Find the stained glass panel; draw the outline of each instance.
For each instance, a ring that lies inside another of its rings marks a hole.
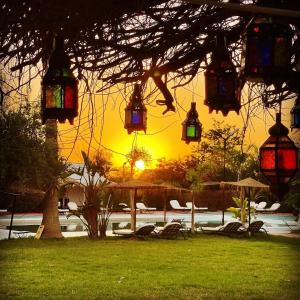
[[[279,169],[288,170],[295,170],[296,168],[296,150],[290,149],[281,149],[283,150],[278,150],[278,167]]]
[[[271,169],[269,170],[275,169],[275,150],[267,150],[265,149],[261,151],[261,160],[260,158],[261,169]]]

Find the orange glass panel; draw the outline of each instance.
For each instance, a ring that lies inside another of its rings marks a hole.
[[[55,99],[52,87],[48,86],[46,88],[46,108],[55,108]]]

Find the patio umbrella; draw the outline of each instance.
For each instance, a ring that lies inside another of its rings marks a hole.
[[[130,181],[119,183],[111,183],[107,185],[107,188],[116,189],[126,189],[131,191],[134,192],[130,194],[130,198],[131,218],[131,227],[134,232],[136,231],[136,202],[137,190],[161,189],[165,189],[168,187],[161,185],[155,184],[143,181],[137,180],[130,180]]]
[[[269,185],[266,185],[250,177],[246,178],[237,182],[223,182],[223,184],[228,185],[243,187],[248,187],[248,199],[249,197],[248,204],[248,222],[250,226],[250,217],[251,219],[250,212],[250,204],[251,198],[250,200],[251,195],[250,192],[251,188],[269,189]]]

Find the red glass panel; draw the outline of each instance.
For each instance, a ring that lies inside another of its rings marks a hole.
[[[261,169],[271,169],[269,170],[275,169],[276,165],[275,164],[275,150],[261,150],[261,159],[260,161]]]
[[[297,161],[296,157],[297,155],[296,150],[292,149],[284,149],[280,150],[279,148],[278,153],[278,168],[284,170],[295,170],[297,167]]]
[[[65,88],[65,95],[64,104],[64,108],[69,109],[74,109],[74,93],[75,95],[73,87],[67,86]]]
[[[218,80],[217,76],[207,76],[206,79],[206,97],[207,101],[211,101],[212,99],[213,98],[218,97]]]

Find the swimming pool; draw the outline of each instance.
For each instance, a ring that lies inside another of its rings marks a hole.
[[[295,220],[295,217],[291,214],[257,214],[255,219],[262,220],[265,224],[264,226],[270,234],[291,233],[291,229],[286,222],[290,222]],[[33,233],[35,233],[42,220],[42,214],[19,214],[14,216],[12,231],[27,231]],[[85,228],[79,219],[73,216],[68,218],[64,215],[60,215],[59,218],[62,232],[65,233],[64,236],[73,236],[86,235],[87,233]],[[221,210],[216,212],[195,213],[195,225],[198,227],[203,225],[208,226],[217,226],[222,224],[222,214]],[[130,228],[130,214],[120,213],[113,213],[110,218],[110,221],[107,229],[110,233],[113,229],[126,228]],[[157,226],[162,226],[164,218],[163,212],[156,212],[149,214],[145,213],[141,214],[137,214],[137,226],[147,223],[151,223]],[[190,226],[191,222],[191,214],[187,213],[180,213],[169,211],[167,214],[167,221],[171,221],[173,219],[182,219],[184,223]],[[10,219],[10,215],[0,216],[0,224],[3,229],[9,231]],[[225,212],[224,217],[224,221],[226,222],[232,219],[232,213]]]

